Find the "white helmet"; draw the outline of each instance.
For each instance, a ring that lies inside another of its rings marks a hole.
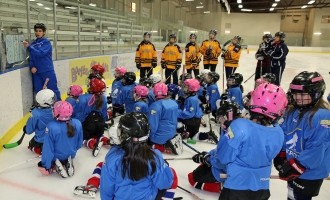
[[[161,81],[161,76],[158,74],[152,74],[152,76],[151,74],[149,78],[152,80],[153,84],[155,84]]]
[[[201,74],[202,76],[209,73],[210,72],[212,72],[208,69],[203,69],[202,71],[201,69]]]
[[[36,100],[39,105],[39,106],[44,107],[49,107],[53,105],[55,101],[56,97],[55,99],[55,94],[52,90],[48,89],[43,89],[38,92],[36,96]]]

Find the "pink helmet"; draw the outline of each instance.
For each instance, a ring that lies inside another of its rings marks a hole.
[[[262,77],[258,79],[255,81],[255,88],[256,88],[260,85],[264,83],[266,83],[264,79]]]
[[[161,99],[166,97],[168,92],[168,88],[167,85],[161,82],[157,83],[154,86],[153,90],[154,94],[157,99]]]
[[[125,76],[124,75],[127,71],[127,69],[125,67],[119,66],[115,68],[115,72],[121,75],[121,76]]]
[[[76,97],[80,96],[83,92],[82,87],[78,85],[71,85],[68,90],[68,93],[66,93],[70,96]]]
[[[148,93],[148,88],[146,86],[140,85],[138,85],[134,87],[134,93],[139,96],[143,98],[147,97]]]
[[[282,88],[273,84],[268,83],[264,83],[260,85],[253,91],[252,90],[250,105],[250,111],[262,114],[272,119],[275,119],[282,116],[284,113],[287,106],[288,102],[286,95],[286,94]]]
[[[72,105],[66,101],[57,101],[54,105],[53,109],[53,113],[55,118],[60,121],[66,121],[70,120],[72,115],[73,111]]]
[[[200,82],[198,80],[194,79],[186,79],[184,82],[184,86],[185,84],[188,88],[189,92],[197,92],[200,88]]]

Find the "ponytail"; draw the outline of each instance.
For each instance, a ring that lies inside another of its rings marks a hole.
[[[71,138],[75,135],[75,131],[74,128],[70,122],[71,121],[67,121],[66,123],[67,129],[67,134],[69,138]]]
[[[104,104],[102,96],[99,94],[95,94],[95,103],[94,104],[97,110],[101,109],[103,106],[103,102]]]

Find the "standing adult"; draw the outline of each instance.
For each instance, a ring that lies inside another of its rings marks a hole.
[[[188,73],[192,75],[192,70],[194,73],[194,75],[195,77],[199,75],[199,64],[201,60],[202,55],[201,54],[199,51],[199,47],[197,43],[196,45],[197,36],[195,33],[191,33],[189,38],[190,40],[188,44],[186,45],[185,50],[185,66],[187,70],[187,74]]]
[[[29,52],[29,65],[33,80],[33,90],[35,94],[44,88],[43,86],[47,78],[49,79],[47,86],[47,88],[52,90],[56,95],[57,100],[61,100],[61,95],[57,85],[57,80],[52,59],[52,47],[50,41],[44,37],[46,32],[46,26],[42,23],[38,23],[34,25],[34,28],[36,39],[30,43],[26,41],[23,41],[23,45]]]
[[[151,34],[149,32],[145,32],[143,36],[144,40],[138,45],[135,58],[136,66],[140,71],[140,77],[142,78],[149,77],[153,72],[152,68],[155,68],[157,65],[157,56],[155,47],[150,41]],[[147,76],[146,74],[147,71]]]
[[[271,46],[271,42],[273,41],[273,38],[271,34],[264,34],[262,38],[262,42],[259,46],[259,48],[256,53],[255,56],[255,57],[257,60],[257,64],[255,74],[255,81],[265,74],[271,72],[271,59],[269,55],[266,53],[270,50]]]
[[[285,36],[286,36],[284,32],[277,32],[276,34],[275,32],[275,37],[271,47],[271,49],[268,53],[272,60],[271,61],[271,73],[275,74],[276,78],[275,83],[276,85],[280,85],[281,80],[283,72],[285,68],[286,62],[286,57],[289,51],[289,50],[284,40]]]
[[[216,67],[218,63],[218,58],[221,52],[221,47],[220,42],[215,39],[217,32],[216,30],[210,30],[209,35],[209,40],[207,40],[203,41],[200,49],[201,54],[202,52],[203,58],[204,69],[209,69],[213,72],[215,72]]]
[[[239,36],[234,36],[232,40],[231,39],[231,43],[221,56],[224,60],[225,64],[226,75],[226,79],[228,79],[229,78],[231,74],[235,73],[236,70],[239,65],[239,61],[241,53],[241,44],[240,46],[241,37]]]

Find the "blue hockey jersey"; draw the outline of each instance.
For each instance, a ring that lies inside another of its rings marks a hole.
[[[236,102],[239,106],[240,110],[243,110],[244,106],[243,105],[243,96],[242,92],[240,88],[240,86],[235,87],[229,88],[227,90],[228,94],[228,98],[233,102]]]
[[[145,114],[147,117],[148,113],[148,104],[146,102],[142,101],[138,101],[134,103],[134,112],[141,112]]]
[[[69,102],[72,106],[73,110],[73,113],[71,117],[74,118],[76,118],[76,112],[77,108],[76,108],[78,103],[78,99],[74,99],[73,97],[67,97],[65,101]]]
[[[206,97],[206,98],[208,101],[209,102],[211,111],[216,111],[217,109],[216,102],[221,99],[220,93],[217,85],[215,84],[211,84],[207,86]]]
[[[32,42],[31,43],[27,49],[29,52],[29,64],[30,68],[34,67],[38,68],[36,73],[41,73],[51,71],[55,70],[54,69],[52,58],[52,47],[50,42],[47,38],[41,37],[43,38],[38,38]]]
[[[76,107],[76,117],[80,122],[84,122],[86,118],[92,111],[96,111],[100,113],[106,122],[107,118],[107,99],[105,95],[101,95],[101,96],[103,100],[103,105],[101,109],[97,110],[94,104],[90,106],[89,105],[89,101],[91,104],[91,98],[93,98],[93,94],[84,94],[78,97],[78,103]]]
[[[112,82],[111,93],[111,97],[112,105],[120,104],[119,103],[119,101],[118,96],[120,92],[122,86],[122,82],[121,80],[123,79],[118,78],[116,79]]]
[[[119,94],[119,105],[125,105],[125,109],[126,113],[134,112],[134,104],[135,102],[133,96],[133,92],[134,88],[137,84],[135,83],[131,85],[123,85]]]
[[[36,108],[32,110],[31,115],[28,120],[26,124],[26,133],[28,134],[32,134],[34,131],[35,133],[34,139],[36,142],[43,143],[44,141],[46,127],[48,123],[55,120],[53,116],[53,113],[51,108]]]
[[[153,142],[157,144],[164,144],[169,140],[173,138],[176,133],[178,113],[178,106],[176,102],[174,100],[170,99],[160,99],[162,100],[158,100],[151,105],[149,107],[148,117],[150,126],[150,134],[149,139]]]
[[[255,191],[269,189],[269,181],[271,173],[272,163],[273,158],[276,156],[281,149],[284,140],[283,131],[279,125],[266,127],[244,118],[240,118],[231,122],[231,124],[228,129],[227,133],[223,136],[225,140],[221,142],[221,146],[218,142],[217,151],[217,155],[221,163],[222,164],[226,165],[227,173],[228,177],[224,184],[225,188],[237,190],[250,190]]]
[[[201,108],[199,104],[199,100],[196,94],[185,99],[184,104],[184,108],[183,110],[179,109],[178,112],[178,118],[183,119],[200,118],[202,118],[203,113]]]
[[[327,99],[330,104],[330,93],[327,98]]]
[[[50,169],[54,161],[58,159],[61,161],[67,160],[70,155],[72,159],[75,158],[77,150],[82,146],[83,142],[83,134],[82,125],[80,121],[76,119],[71,119],[70,123],[74,128],[75,133],[73,137],[68,137],[67,132],[67,126],[65,122],[55,121],[50,122],[47,126],[47,132],[44,141],[42,152],[42,156],[41,160],[42,162],[42,166],[46,168],[46,169]]]
[[[147,98],[148,100],[148,104],[149,106],[154,102],[156,101],[155,95],[154,95],[152,87],[151,89],[150,87]]]
[[[303,118],[299,120],[299,110],[296,110],[291,113],[284,116],[284,121],[281,125],[285,135],[285,141],[283,150],[286,150],[286,156],[288,160],[292,158],[296,158],[306,169],[302,175],[298,178],[310,180],[321,179],[328,177],[330,170],[330,111],[325,109],[319,109],[314,115],[311,121],[309,121],[310,112],[305,113]]]
[[[161,154],[158,150],[154,150],[155,153],[156,169],[155,173],[139,180],[135,181],[129,179],[127,175],[124,178],[122,175],[122,160],[125,152],[121,148],[117,146],[113,146],[109,151],[107,155],[101,172],[100,189],[100,193],[101,199],[108,200],[122,200],[126,199],[143,200],[154,200],[159,190],[167,189],[170,188],[173,182],[173,175],[171,170],[168,166],[164,161]],[[151,171],[151,167],[149,164],[149,171]]]

